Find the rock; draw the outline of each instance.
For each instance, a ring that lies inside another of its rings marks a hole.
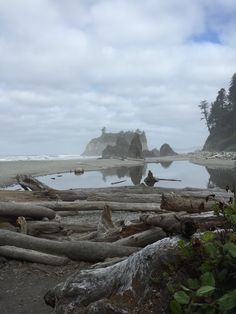
[[[160,155],[160,151],[157,149],[155,148],[151,150],[143,150],[143,154],[145,158],[152,157],[159,157]]]
[[[170,145],[165,143],[165,144],[162,145],[160,149],[160,156],[171,156],[178,155],[170,146]]]
[[[102,154],[102,158],[117,158],[115,157],[122,158],[126,158],[128,154],[129,147],[129,143],[126,140],[124,135],[122,134],[121,133],[117,139],[116,144],[115,146],[108,145],[103,151]]]
[[[80,168],[76,168],[74,171],[74,172],[75,175],[79,175],[84,173],[84,169]]]
[[[136,132],[131,142],[128,152],[128,157],[131,158],[139,159],[143,159],[142,145],[139,134],[137,133]]]
[[[144,181],[147,186],[153,187],[156,182],[158,182],[158,180],[154,177],[152,172],[149,170],[148,173],[147,177],[144,179]]]
[[[101,156],[103,151],[108,145],[112,146],[112,147],[116,145],[117,141],[117,140],[120,136],[124,137],[128,144],[130,145],[132,139],[135,133],[136,132],[129,131],[125,132],[121,131],[122,132],[114,133],[110,133],[102,132],[102,135],[98,137],[91,140],[87,145],[85,150],[82,155],[87,156]],[[142,131],[138,130],[137,131],[140,136],[141,141],[142,143],[143,149],[148,149],[147,144],[147,139],[145,133],[146,132],[140,132]]]

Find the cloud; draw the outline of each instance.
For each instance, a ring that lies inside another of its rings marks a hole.
[[[235,23],[236,6],[235,1],[219,0],[213,2],[209,0],[180,1],[102,0],[72,1],[40,0],[31,1],[21,0],[0,1],[0,110],[1,154],[44,153],[81,153],[88,139],[99,134],[101,127],[105,125],[108,130],[115,131],[140,128],[145,130],[151,147],[158,147],[165,141],[176,147],[202,145],[207,135],[207,131],[200,119],[200,113],[197,106],[202,99],[214,100],[217,92],[221,87],[227,88],[236,64],[235,46],[236,42]]]

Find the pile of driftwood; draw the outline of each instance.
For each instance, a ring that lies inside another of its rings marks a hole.
[[[109,289],[115,294],[123,284],[127,286],[127,279],[131,286],[136,275],[141,271],[141,278],[145,272],[150,271],[151,260],[156,260],[159,255],[155,251],[157,246],[163,248],[157,241],[163,240],[159,243],[173,243],[175,238],[169,239],[177,234],[189,238],[198,230],[213,230],[225,224],[224,218],[215,216],[212,210],[216,201],[223,198],[227,201],[232,197],[232,193],[221,191],[213,192],[208,190],[192,189],[175,190],[166,188],[148,187],[143,185],[131,187],[120,187],[89,189],[81,189],[61,191],[52,189],[30,176],[18,176],[18,182],[25,191],[0,191],[0,255],[9,258],[54,265],[63,265],[71,261],[85,261],[95,263],[103,270],[98,273],[92,270],[85,274],[83,273],[70,280],[67,284],[68,290],[59,285],[46,296],[46,302],[51,305],[56,306],[60,314],[60,299],[64,306],[70,302],[72,293],[75,299],[81,298],[78,282],[86,282],[89,301],[84,301],[88,305],[107,296]],[[85,224],[77,220],[72,224],[65,221],[64,217],[90,211],[101,211],[100,220]],[[116,211],[121,212],[140,212],[139,218],[127,222],[123,220],[113,221],[111,213]],[[118,285],[111,287],[113,279],[101,289],[101,283],[114,275]],[[94,280],[100,288],[99,292],[90,292],[95,287]],[[147,254],[150,258],[150,262],[145,261]],[[111,265],[112,269],[108,270],[104,267]],[[121,277],[121,270],[126,277]],[[104,310],[108,305],[102,305]],[[130,272],[129,278],[126,273]]]

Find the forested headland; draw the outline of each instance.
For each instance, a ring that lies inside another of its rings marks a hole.
[[[214,102],[210,103],[205,100],[201,101],[199,106],[202,113],[202,117],[205,121],[209,132],[210,133],[204,145],[203,150],[214,151],[236,151],[236,72],[232,77],[228,90],[226,92],[225,88],[221,88],[218,93]]]

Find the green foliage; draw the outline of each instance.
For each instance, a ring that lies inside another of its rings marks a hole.
[[[211,105],[205,100],[200,103],[199,107],[201,111],[202,117],[205,121],[210,134],[207,140],[205,145],[205,149],[221,150],[225,150],[231,147],[231,150],[235,150],[236,144],[235,140],[236,124],[236,74],[234,74],[231,80],[228,92],[223,88],[220,89],[216,98],[211,104]]]
[[[209,231],[205,232],[199,239],[195,239],[188,243],[183,240],[179,241],[178,245],[183,254],[188,260],[187,266],[190,274],[190,278],[175,286],[169,308],[171,314],[190,314],[194,313],[211,314],[231,314],[236,313],[236,236],[235,232],[236,228],[236,205],[234,201],[232,204],[221,204],[215,208],[215,215],[224,216],[227,222],[225,229],[221,232],[216,233]]]
[[[188,304],[190,300],[190,297],[186,294],[187,293],[183,291],[179,291],[174,294],[174,299],[180,304]]]

